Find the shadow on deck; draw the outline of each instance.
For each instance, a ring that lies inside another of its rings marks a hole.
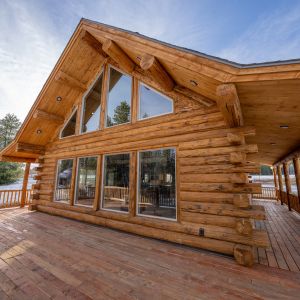
[[[117,231],[102,227],[79,222],[38,212],[30,212],[25,209],[5,209],[0,211],[0,299],[148,299],[271,299],[297,299],[300,292],[300,274],[288,271],[257,264],[252,269],[237,265],[233,259],[212,253]],[[270,211],[271,215],[277,217],[275,212]]]
[[[256,253],[256,261],[260,264],[296,272],[300,272],[300,216],[297,212],[289,211],[287,205],[281,205],[280,202],[269,200],[253,200],[254,204],[264,205],[266,212],[266,221],[255,221],[256,228],[267,230],[269,237],[271,247],[267,249],[257,249]]]

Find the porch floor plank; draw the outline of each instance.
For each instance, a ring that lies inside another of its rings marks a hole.
[[[0,210],[0,299],[7,299],[196,299],[279,299],[283,298],[296,299],[300,292],[300,273],[268,267],[277,255],[269,259],[268,250],[264,252],[262,261],[267,265],[256,264],[252,269],[237,265],[232,258],[205,251],[139,236],[37,212],[30,212],[26,209],[13,208]],[[290,246],[285,248],[289,251]]]

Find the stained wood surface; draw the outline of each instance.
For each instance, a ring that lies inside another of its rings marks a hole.
[[[266,212],[266,220],[262,221],[254,221],[257,229],[267,230],[269,237],[271,247],[264,249],[258,248],[256,251],[256,261],[261,264],[268,266],[292,271],[296,272],[300,272],[300,214],[289,211],[287,206],[281,205],[279,201],[265,200],[253,200],[254,204],[264,205]]]
[[[141,237],[101,227],[36,212],[29,212],[25,209],[0,209],[0,245],[1,249],[0,262],[0,299],[147,299],[229,299],[292,299],[297,299],[300,292],[300,274],[256,264],[252,269],[237,265],[231,258],[191,248]]]

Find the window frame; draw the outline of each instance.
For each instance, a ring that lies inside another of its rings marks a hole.
[[[155,118],[171,114],[175,113],[174,112],[174,100],[155,89],[144,83],[139,80],[138,83],[138,92],[137,111],[137,121],[143,121],[148,119]],[[140,112],[141,104],[140,106],[141,98],[141,85],[145,86],[146,87],[155,93],[159,94],[161,96],[172,103],[172,111],[170,112],[165,113],[157,115],[144,118],[140,118]]]
[[[101,112],[102,108],[103,90],[104,92],[103,85],[105,80],[104,67],[102,67],[101,70],[84,94],[83,94],[81,102],[80,120],[80,124],[79,135],[82,135],[94,132],[101,130]],[[85,105],[85,100],[93,88],[94,86],[101,76],[102,75],[103,77],[102,79],[101,90],[100,105],[99,120],[98,124],[98,128],[94,130],[84,132],[82,131],[83,127],[83,120]]]
[[[71,135],[64,137],[60,136],[62,135],[62,131],[64,130],[68,123],[74,115],[78,113],[78,105],[74,107],[70,115],[66,121],[64,122],[63,126],[60,130],[59,135],[59,139],[63,139],[76,136],[77,135],[76,132],[76,124],[75,126],[75,133],[72,135]],[[77,117],[76,119],[76,123],[77,123]]]
[[[68,157],[70,158],[66,158],[58,159],[56,161],[56,170],[55,181],[53,197],[53,202],[65,204],[67,204],[71,205],[72,199],[72,188],[74,175],[74,162],[76,159],[76,157]],[[70,189],[70,197],[69,201],[62,201],[56,200],[56,194],[57,184],[57,180],[59,164],[60,161],[64,161],[62,160],[71,160],[73,161],[72,170],[71,184]],[[75,170],[75,173],[77,171]],[[76,170],[76,166],[75,167]]]
[[[92,208],[94,207],[94,203],[96,199],[96,191],[98,184],[97,169],[98,169],[99,159],[100,155],[89,155],[85,156],[80,156],[76,157],[76,169],[75,180],[73,196],[73,206],[80,207]],[[88,205],[80,204],[76,203],[77,195],[78,180],[79,164],[79,159],[82,158],[89,158],[89,157],[93,158],[97,158],[96,176],[95,189],[95,196],[94,201],[92,205]]]
[[[109,153],[103,154],[102,161],[102,168],[101,175],[102,179],[101,186],[100,199],[100,203],[99,210],[101,210],[113,212],[118,213],[130,215],[130,200],[131,202],[130,193],[130,186],[131,180],[129,176],[129,185],[128,194],[129,202],[128,211],[120,211],[107,208],[105,208],[103,207],[104,201],[103,203],[104,197],[104,179],[105,161],[105,157],[108,156],[118,155],[125,154],[129,154],[129,175],[130,173],[130,169],[132,157],[131,152],[126,151],[128,152]]]
[[[132,122],[132,100],[134,91],[133,86],[133,76],[130,76],[132,75],[126,73],[120,69],[110,64],[108,64],[107,67],[107,76],[105,102],[106,100],[105,107],[105,114],[103,128],[106,129],[115,128],[113,127],[129,124],[133,123]],[[107,116],[108,112],[109,94],[110,74],[110,70],[111,68],[114,69],[120,73],[131,78],[130,91],[131,89],[130,102],[130,119],[128,122],[114,125],[112,126],[107,126]]]
[[[173,222],[178,222],[178,197],[177,174],[177,149],[174,145],[173,147],[165,147],[152,149],[138,150],[137,153],[137,176],[136,185],[137,183],[136,190],[136,200],[135,198],[136,204],[136,210],[135,212],[136,216],[140,217],[151,218],[170,221]],[[140,180],[140,153],[145,152],[155,151],[162,150],[169,150],[167,149],[171,149],[175,150],[175,204],[176,202],[175,209],[175,215],[176,217],[174,219],[163,217],[149,215],[141,214],[140,215],[139,210]]]

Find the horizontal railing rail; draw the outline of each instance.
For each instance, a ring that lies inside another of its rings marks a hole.
[[[3,208],[16,207],[21,205],[22,190],[0,190],[0,208]],[[29,189],[26,191],[25,204],[26,205],[30,204],[32,200],[31,201],[32,190]]]
[[[262,187],[262,193],[258,194],[253,194],[253,198],[258,199],[264,199],[277,200],[276,191],[275,187]]]

